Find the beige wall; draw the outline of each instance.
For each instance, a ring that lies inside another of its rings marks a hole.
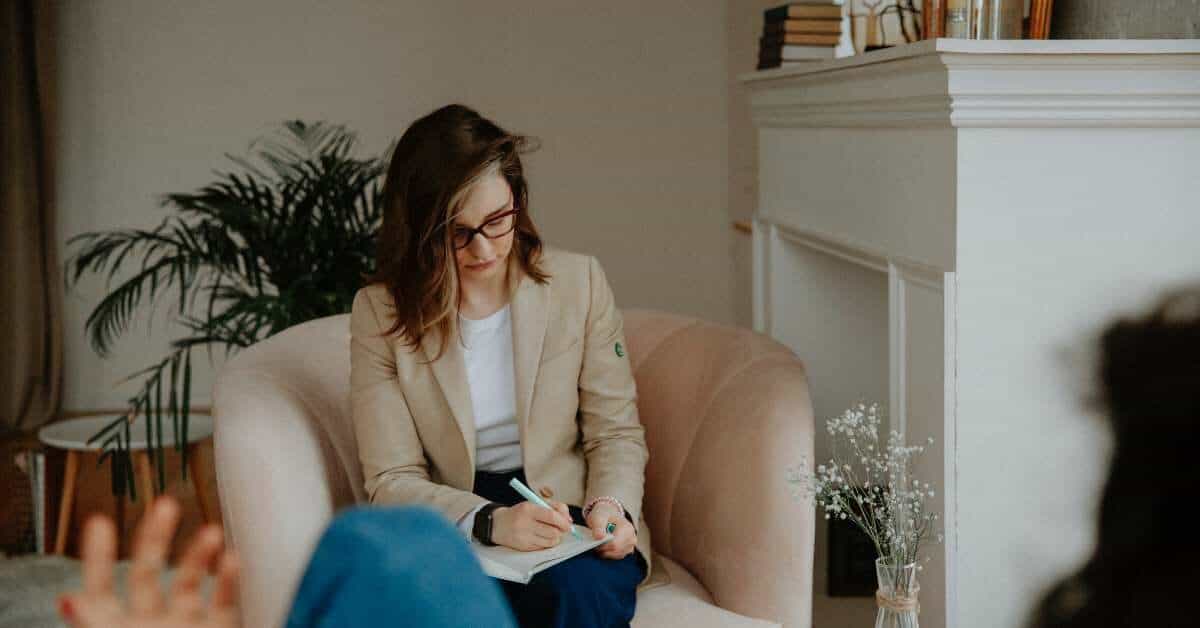
[[[595,2],[372,2],[75,0],[62,5],[62,144],[60,240],[86,230],[155,226],[164,214],[155,202],[162,193],[192,191],[214,179],[211,170],[231,167],[223,154],[244,152],[249,140],[289,117],[344,122],[360,133],[361,154],[378,153],[415,118],[445,104],[461,101],[510,129],[539,136],[544,146],[527,159],[535,216],[549,243],[600,257],[622,307],[651,307],[724,322],[749,322],[738,276],[749,276],[731,262],[731,250],[745,239],[729,227],[726,36],[725,3],[717,1]],[[95,282],[67,295],[66,410],[119,406],[135,389],[116,381],[161,357],[175,331],[164,324],[168,301],[161,301],[149,333],[144,320],[119,342],[110,360],[100,360],[87,345],[82,332],[84,320],[103,293]],[[207,404],[212,374],[206,360],[198,360],[196,400]]]
[[[747,96],[736,76],[756,68],[758,41],[763,26],[762,11],[766,8],[780,4],[775,0],[727,0],[727,80],[729,88],[727,94],[729,116],[728,123],[728,153],[729,167],[728,204],[732,221],[751,222],[757,202],[757,135],[751,121]],[[734,238],[730,248],[737,280],[733,286],[733,299],[739,324],[751,328],[753,322],[752,309],[752,261],[750,236],[739,232],[739,236]]]

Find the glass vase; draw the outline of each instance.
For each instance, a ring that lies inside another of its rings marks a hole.
[[[916,580],[917,563],[900,564],[892,563],[880,558],[875,561],[878,588],[876,592],[877,610],[875,628],[918,628],[919,604],[916,598],[920,588]]]
[[[946,13],[944,31],[945,37],[971,39],[1021,39],[1023,34],[1024,16],[1024,0],[946,0]]]
[[[976,0],[976,13],[979,22],[976,32],[976,39],[1021,39],[1023,31],[1024,0]]]

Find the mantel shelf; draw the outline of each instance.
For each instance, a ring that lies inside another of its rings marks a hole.
[[[1089,127],[1200,127],[1200,40],[1026,40],[986,41],[935,39],[833,60],[747,73],[738,77],[749,93],[753,119],[758,127]]]
[[[1064,55],[1132,55],[1136,56],[1159,55],[1200,55],[1200,39],[1094,40],[973,40],[940,38],[895,46],[885,49],[830,60],[744,73],[737,77],[743,84],[777,80],[791,76],[804,75],[889,62],[929,55],[948,54],[981,56],[990,55],[1005,55],[1011,57],[1021,55],[1041,57],[1045,60]],[[1192,58],[1189,64],[1200,65],[1200,59]]]

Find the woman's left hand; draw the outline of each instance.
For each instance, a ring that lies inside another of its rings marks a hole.
[[[594,537],[598,539],[603,537],[607,534],[606,529],[608,523],[613,523],[616,527],[612,534],[614,539],[595,548],[595,552],[605,559],[620,560],[632,552],[636,548],[637,535],[633,526],[619,509],[609,504],[603,502],[596,505],[589,514],[587,519],[588,527],[592,530]]]

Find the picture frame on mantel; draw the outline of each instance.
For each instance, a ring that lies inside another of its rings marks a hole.
[[[845,0],[849,39],[855,54],[863,53],[921,40],[925,31],[922,23],[920,3],[915,0]]]

